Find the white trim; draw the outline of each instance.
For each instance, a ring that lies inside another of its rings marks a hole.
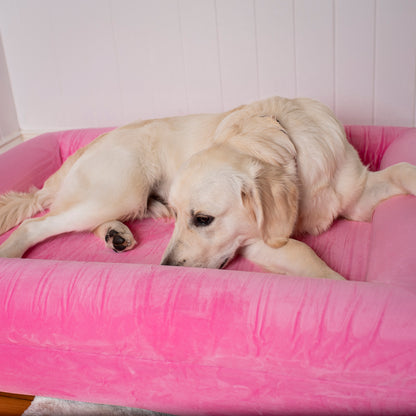
[[[3,136],[3,132],[0,128],[0,146],[6,145],[11,142],[18,138],[21,134],[22,133],[18,130]]]
[[[26,141],[33,138],[45,133],[51,132],[55,132],[61,129],[44,129],[40,130],[34,129],[30,129],[28,130],[21,130],[21,132],[20,133],[23,139],[23,141]]]
[[[6,151],[19,144],[29,140],[45,133],[61,131],[66,130],[70,130],[69,128],[65,129],[52,128],[48,129],[32,129],[22,130],[14,134],[6,136],[6,137],[1,139],[0,144],[0,154]]]
[[[0,154],[5,152],[15,146],[23,142],[23,137],[18,133],[17,135],[9,136],[4,142],[0,144]]]
[[[0,144],[0,154],[6,151],[19,144],[38,136],[44,133],[58,131],[55,129],[51,129],[47,130],[22,130],[20,131],[2,138]]]

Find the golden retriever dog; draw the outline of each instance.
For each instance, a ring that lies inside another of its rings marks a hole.
[[[369,221],[375,207],[380,201],[398,194],[416,194],[416,167],[403,162],[378,172],[370,172],[362,164],[356,151],[347,141],[343,127],[327,107],[311,99],[289,99],[274,97],[234,109],[226,113],[183,116],[137,122],[102,135],[67,159],[60,169],[47,180],[42,189],[26,193],[10,192],[0,197],[0,234],[23,222],[0,247],[0,257],[20,257],[31,246],[51,236],[71,231],[92,230],[112,249],[119,251],[132,249],[136,242],[131,232],[121,221],[149,216],[156,217],[173,215],[176,221],[174,231],[162,260],[163,265],[222,268],[238,253],[268,270],[284,274],[343,279],[331,269],[305,244],[290,237],[300,233],[318,234],[328,229],[339,215],[352,220]],[[23,220],[45,209],[50,211],[42,217]]]

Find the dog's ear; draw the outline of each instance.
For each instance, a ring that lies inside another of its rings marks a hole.
[[[242,197],[243,203],[257,223],[261,235],[264,242],[268,245],[274,248],[278,248],[284,245],[293,232],[296,223],[298,212],[298,189],[296,178],[284,172],[282,168],[267,164],[263,164],[257,170],[253,181],[242,188]]]

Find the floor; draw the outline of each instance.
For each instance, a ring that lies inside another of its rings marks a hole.
[[[0,392],[0,416],[21,416],[23,413],[29,406],[34,397],[32,396],[20,395],[3,392]]]

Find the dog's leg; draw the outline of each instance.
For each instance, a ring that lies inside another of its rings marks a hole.
[[[82,204],[78,204],[64,211],[52,211],[42,217],[29,219],[25,220],[10,236],[0,247],[0,257],[21,257],[28,248],[49,237],[67,232],[89,230],[94,229],[99,225],[107,221],[106,213],[97,214],[100,207],[93,207]]]
[[[243,248],[241,254],[249,260],[261,266],[270,271],[281,274],[286,274],[298,276],[326,278],[344,280],[344,278],[333,270],[322,260],[315,253],[310,247],[303,243],[293,239],[289,239],[285,245],[276,249],[269,246],[261,240]]]
[[[128,227],[120,221],[114,220],[115,221],[110,221],[100,225],[94,231],[95,234],[105,242],[106,246],[115,251],[116,252],[126,251],[132,249],[136,245],[136,241],[133,236],[133,235]]]
[[[370,221],[374,210],[378,203],[391,197],[402,194],[411,194],[416,195],[416,166],[404,162],[393,165],[383,170],[375,172],[368,172],[367,179],[362,194],[355,204],[347,209],[342,215],[346,218],[358,221]]]

